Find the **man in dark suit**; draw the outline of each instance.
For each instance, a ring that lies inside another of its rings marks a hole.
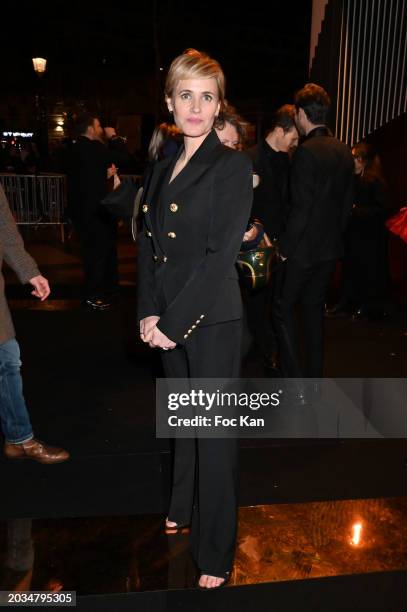
[[[323,312],[327,288],[336,262],[343,254],[343,235],[352,207],[353,161],[350,149],[333,137],[326,125],[330,102],[329,96],[323,88],[315,84],[309,83],[295,95],[296,121],[299,131],[305,138],[294,154],[290,179],[291,205],[286,227],[279,240],[280,259],[274,274],[275,292],[273,308],[279,340],[282,374],[287,377],[299,378],[305,376],[316,378],[323,376]],[[300,302],[304,330],[306,363],[305,368],[301,367],[296,337],[295,322],[295,305]]]
[[[99,119],[88,113],[77,117],[76,129],[79,136],[71,150],[68,165],[68,211],[79,237],[81,245],[85,279],[85,304],[94,309],[101,310],[109,307],[111,298],[118,289],[117,244],[117,223],[100,205],[102,199],[107,193],[107,182],[117,171],[116,164],[122,166],[129,158],[124,141],[117,136],[113,128],[102,128]]]
[[[261,222],[268,237],[273,241],[279,237],[288,208],[288,195],[289,151],[298,146],[298,133],[295,121],[295,106],[287,104],[278,109],[274,114],[271,128],[264,139],[247,151],[252,160],[254,176],[253,183],[254,188],[253,197],[252,218]],[[248,326],[256,345],[261,353],[265,367],[274,369],[277,365],[277,343],[271,320],[271,298],[272,284],[258,290],[248,293],[245,300]]]
[[[295,121],[295,106],[287,104],[278,109],[274,114],[272,126],[264,139],[247,151],[253,161],[254,185],[252,216],[259,219],[262,223],[267,234],[271,240],[278,238],[280,234],[285,216],[287,212],[288,198],[289,151],[298,146],[298,133]]]

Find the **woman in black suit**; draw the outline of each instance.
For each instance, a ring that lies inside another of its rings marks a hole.
[[[353,147],[352,152],[355,167],[354,188],[354,204],[345,237],[345,252],[343,261],[342,298],[336,306],[328,312],[328,316],[344,316],[351,315],[354,320],[365,317],[381,317],[386,315],[385,306],[389,291],[388,248],[388,232],[385,225],[389,206],[385,180],[382,173],[380,160],[371,145],[362,142]]]
[[[363,142],[351,149],[355,164],[355,185],[354,204],[348,230],[344,261],[344,276],[345,292],[355,309],[355,318],[366,315],[379,315],[384,313],[384,304],[387,297],[389,286],[388,259],[387,251],[388,247],[388,234],[385,224],[388,213],[388,198],[379,160],[372,147]]]
[[[174,378],[235,378],[239,376],[240,360],[242,305],[235,263],[250,213],[252,198],[252,181],[251,162],[245,154],[222,145],[213,127],[224,106],[224,75],[218,63],[205,54],[190,49],[173,61],[166,80],[165,95],[167,106],[183,136],[184,144],[173,158],[166,158],[155,165],[143,202],[144,225],[139,237],[139,314],[141,339],[152,347],[160,348],[166,377]],[[192,552],[200,572],[199,587],[216,589],[227,581],[233,564],[237,519],[237,444],[235,439],[192,438],[175,441],[174,480],[167,526],[191,525]]]

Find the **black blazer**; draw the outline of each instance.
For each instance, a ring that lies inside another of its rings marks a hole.
[[[159,329],[173,341],[184,344],[197,327],[242,318],[242,305],[236,265],[236,260],[250,213],[252,201],[252,166],[247,154],[223,146],[213,129],[185,167],[170,184],[163,187],[163,180],[169,180],[168,171],[175,158],[165,159],[156,163],[149,183],[145,188],[141,209],[144,217],[142,229],[138,238],[138,319],[153,315],[160,315]]]
[[[354,164],[352,156],[348,147],[333,137],[327,127],[318,127],[313,130],[295,152],[293,159],[290,176],[291,206],[285,230],[280,238],[280,251],[283,256],[299,261],[306,266],[343,257],[343,237],[351,212],[353,201],[353,184]]]

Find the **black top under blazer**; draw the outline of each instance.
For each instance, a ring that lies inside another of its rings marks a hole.
[[[198,327],[242,318],[242,305],[236,265],[236,260],[250,213],[252,202],[252,167],[250,159],[245,153],[236,151],[221,144],[215,130],[212,130],[181,172],[169,183],[170,175],[176,161],[175,157],[157,162],[144,193],[142,205],[143,223],[138,238],[138,320],[153,315],[161,316],[157,327],[174,342],[184,345]]]
[[[352,155],[348,147],[332,136],[328,128],[321,126],[312,130],[294,154],[290,175],[291,206],[285,230],[280,238],[280,251],[282,255],[297,261],[306,266],[337,259],[343,256],[344,246],[344,232],[349,220],[353,202],[353,184],[354,164]]]
[[[259,184],[254,190],[254,195],[252,213],[252,217],[256,218],[262,223],[269,238],[273,240],[279,236],[284,223],[287,212],[289,201],[288,186],[289,164],[289,157],[287,153],[276,151],[264,139],[247,151],[253,162],[253,169],[259,178]]]

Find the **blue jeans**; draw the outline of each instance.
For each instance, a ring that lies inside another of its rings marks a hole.
[[[23,395],[22,384],[22,380],[20,370],[21,363],[20,358],[20,351],[18,343],[15,339],[0,344],[0,422],[6,442],[14,444],[25,442],[33,438],[33,433],[29,416]]]

